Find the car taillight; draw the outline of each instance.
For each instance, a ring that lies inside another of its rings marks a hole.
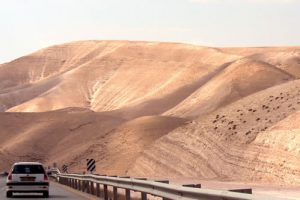
[[[12,180],[12,175],[11,171],[8,175],[7,179],[10,181]]]
[[[47,174],[45,172],[44,177],[44,181],[48,181],[49,180]]]

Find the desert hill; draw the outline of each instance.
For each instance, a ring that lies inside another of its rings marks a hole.
[[[151,174],[153,175],[162,173],[167,171],[169,176],[176,174],[186,177],[194,177],[200,175],[206,178],[212,178],[225,180],[238,179],[243,181],[288,182],[295,182],[299,183],[300,179],[299,160],[300,155],[299,132],[299,125],[296,121],[298,114],[294,111],[300,109],[300,81],[297,80],[267,89],[239,100],[204,117],[197,118],[190,123],[175,130],[159,140],[138,159],[131,172],[140,172],[140,175]],[[295,125],[287,125],[291,118],[295,118]],[[180,162],[179,167],[175,164]]]
[[[197,177],[221,180],[251,181],[288,183],[295,184],[300,182],[300,131],[298,122],[300,107],[300,48],[296,47],[258,48],[214,48],[174,43],[115,41],[80,41],[48,47],[0,66],[0,155],[1,169],[7,169],[11,163],[17,160],[38,160],[48,164],[55,162],[69,165],[71,171],[84,171],[85,158],[96,158],[98,172],[116,175],[166,176],[171,177]]]
[[[73,151],[75,154],[77,148],[84,149],[84,144],[98,137],[102,136],[124,121],[120,118],[101,113],[96,113],[85,109],[69,108],[67,109],[54,111],[43,113],[0,113],[1,119],[0,124],[1,128],[0,135],[1,139],[0,143],[1,147],[0,151],[6,155],[11,162],[15,161],[19,159],[24,160],[40,160],[44,162],[48,159],[53,159],[53,153],[57,159],[59,158],[58,153],[61,156],[69,154],[70,149],[64,148],[67,146],[74,147]],[[3,163],[8,165],[11,163]]]
[[[295,77],[282,70],[277,68],[270,64],[252,59],[245,58],[229,64],[221,73],[217,75],[205,85],[197,90],[180,104],[166,113],[172,115],[172,113],[187,117],[196,117],[205,114],[207,114],[221,107],[231,103],[244,97],[259,91],[281,83],[295,79]]]
[[[0,97],[3,110],[36,112],[52,110],[68,107],[84,107],[96,111],[105,111],[118,109],[131,104],[139,100],[145,102],[151,99],[167,95],[183,87],[208,75],[225,62],[230,62],[238,56],[224,54],[214,49],[181,44],[133,42],[124,42],[120,41],[104,42],[88,42],[77,42],[65,45],[56,46],[45,49],[3,65],[0,70],[1,75],[0,84],[3,89]],[[190,92],[179,98],[184,98],[197,88],[193,88]],[[26,88],[26,95],[21,93]],[[62,96],[68,97],[60,101]],[[13,71],[18,71],[17,76]],[[23,67],[21,71],[17,68]]]

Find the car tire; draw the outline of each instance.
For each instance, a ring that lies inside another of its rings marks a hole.
[[[11,198],[13,195],[14,194],[10,191],[8,191],[7,190],[6,195],[7,198]]]
[[[48,192],[43,192],[43,196],[44,198],[48,198],[49,196],[49,192],[47,191]]]

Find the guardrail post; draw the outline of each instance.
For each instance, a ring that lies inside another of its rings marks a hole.
[[[90,188],[89,183],[90,185],[89,181],[85,181],[85,192],[88,193],[89,193]]]
[[[147,193],[142,192],[141,195],[141,199],[143,200],[147,200]]]
[[[80,192],[81,190],[81,183],[80,185],[81,181],[79,179],[77,182],[77,188]]]
[[[87,187],[87,181],[84,180],[83,183],[83,192],[87,192],[88,188]]]
[[[88,187],[88,181],[84,181],[84,185],[85,189],[84,192],[88,193],[89,188]]]
[[[102,186],[104,187],[104,200],[108,200],[108,190],[107,185]]]
[[[79,190],[82,191],[83,191],[83,181],[81,180],[79,180]]]
[[[127,200],[131,200],[130,194],[130,190],[128,189],[126,189],[125,192],[125,199]]]
[[[118,198],[118,196],[117,187],[113,187],[113,200],[117,200]]]
[[[100,184],[98,183],[96,183],[96,196],[99,197],[100,197]]]
[[[87,193],[90,194],[91,193],[90,190],[91,192],[90,181],[87,181]]]
[[[75,179],[75,183],[74,186],[77,191],[78,188],[78,181],[79,180]]]
[[[95,195],[95,191],[94,188],[95,190],[94,186],[94,182],[91,182],[91,194],[94,195]]]
[[[82,192],[85,192],[86,190],[86,181],[84,180],[82,180]]]

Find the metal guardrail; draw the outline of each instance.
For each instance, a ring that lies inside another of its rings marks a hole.
[[[7,172],[0,172],[0,177],[5,177],[9,174]]]
[[[108,194],[108,186],[112,187],[112,191],[113,199],[117,200],[119,195],[118,193],[118,189],[125,189],[125,200],[131,200],[131,191],[140,192],[142,200],[146,200],[148,194],[158,197],[160,197],[165,200],[234,200],[282,200],[284,199],[250,194],[245,194],[222,190],[203,189],[197,188],[192,188],[181,186],[164,183],[155,181],[146,180],[142,180],[134,178],[123,177],[112,177],[100,175],[90,175],[68,174],[57,174],[55,177],[57,182],[71,187],[80,191],[85,192],[100,197],[100,196],[107,200],[109,199]]]

